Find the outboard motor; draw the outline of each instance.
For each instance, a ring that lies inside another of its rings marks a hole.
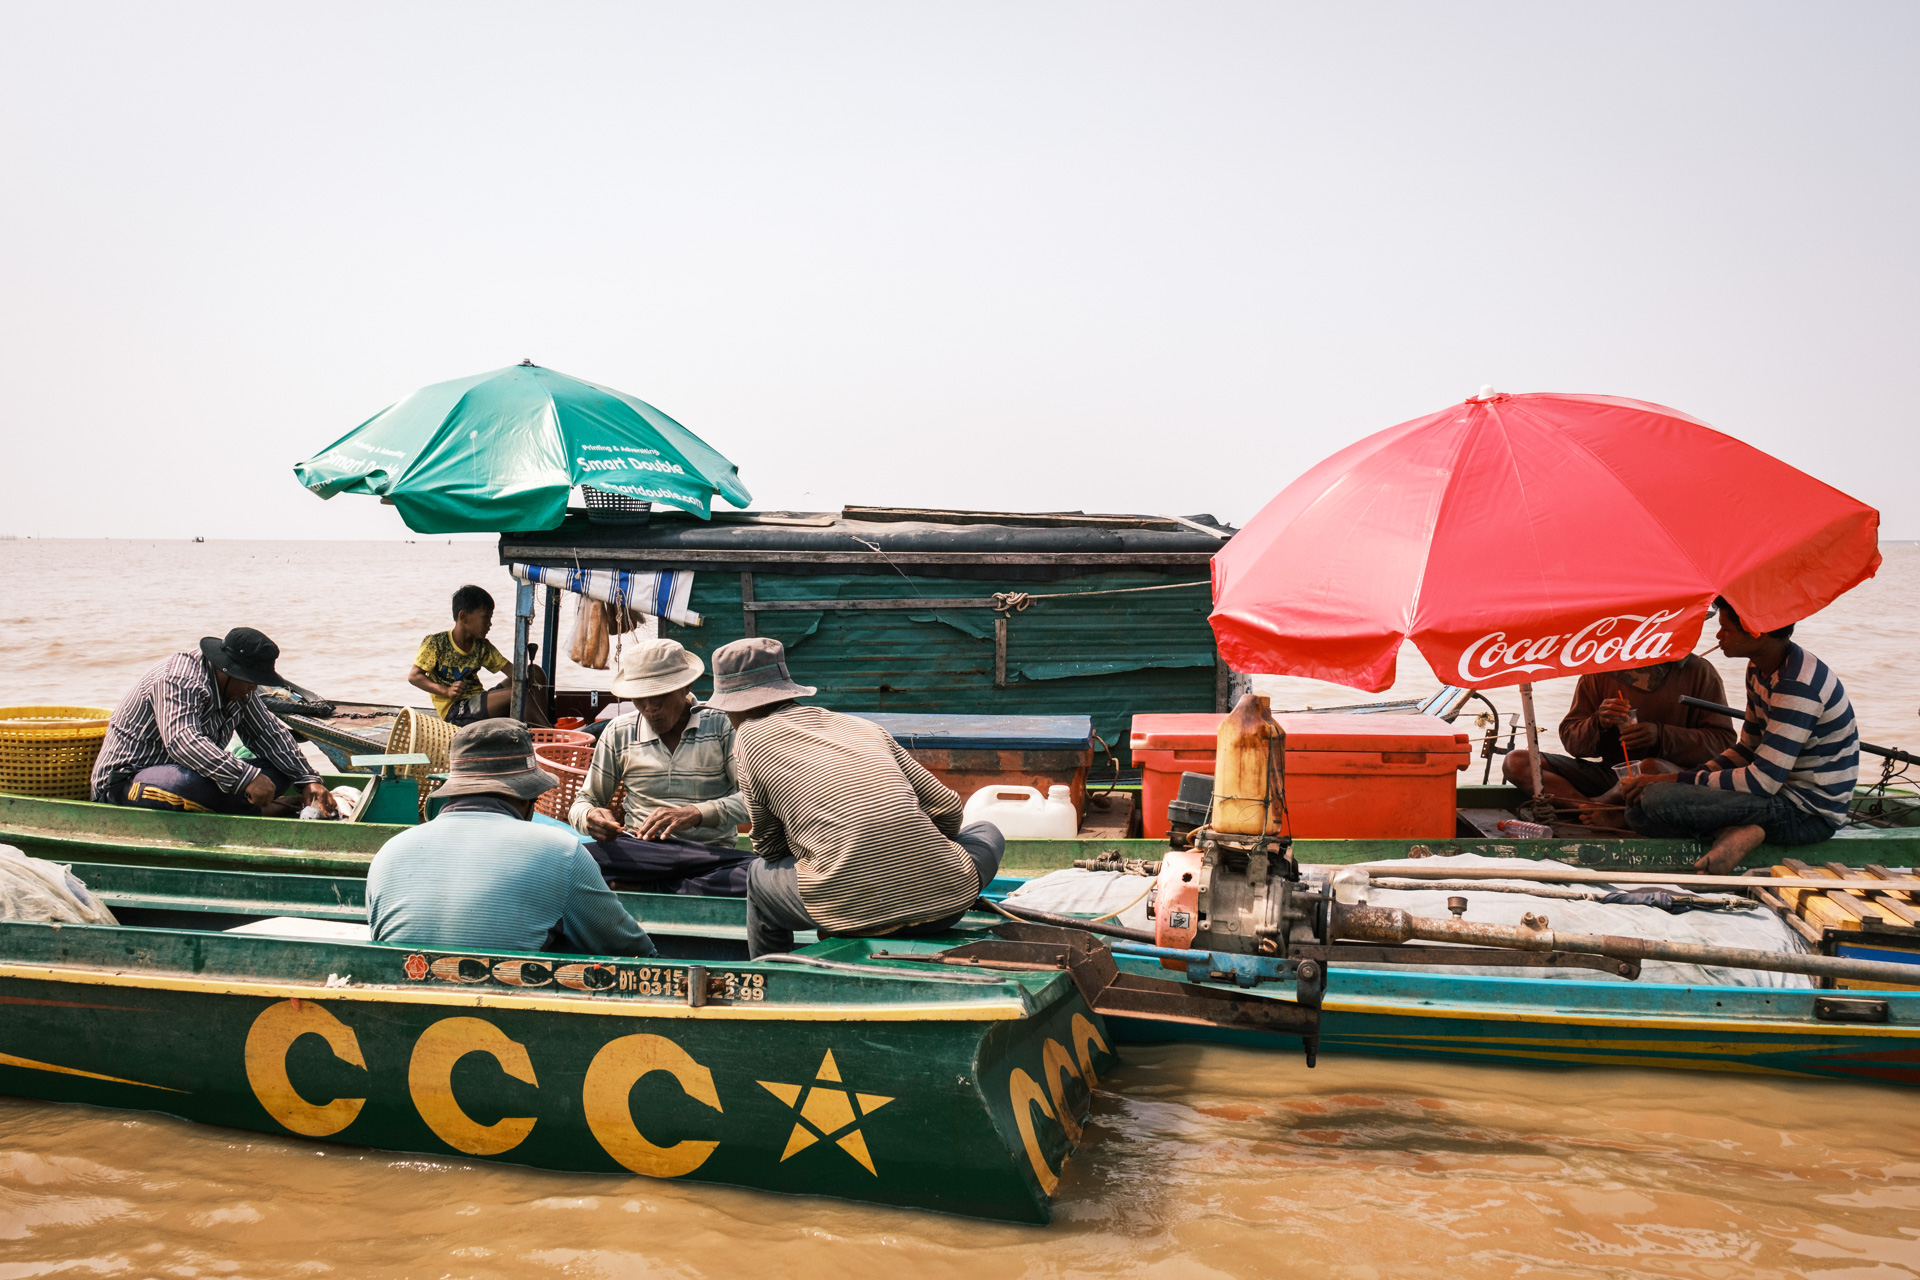
[[[1157,945],[1174,949],[1287,957],[1293,944],[1315,944],[1314,915],[1321,895],[1303,889],[1286,831],[1285,734],[1272,716],[1268,697],[1248,692],[1218,728],[1211,819],[1189,833],[1187,847],[1170,850],[1162,862],[1150,907]],[[1302,995],[1324,988],[1324,969],[1309,959],[1299,976]],[[1162,965],[1176,970],[1187,966],[1169,958]]]

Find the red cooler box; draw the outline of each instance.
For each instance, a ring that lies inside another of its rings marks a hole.
[[[1286,834],[1302,838],[1449,838],[1455,833],[1456,772],[1466,768],[1472,754],[1467,734],[1435,716],[1416,714],[1283,713],[1276,718],[1287,736],[1285,769],[1288,815]],[[1134,716],[1130,737],[1131,762],[1142,767],[1143,835],[1164,838],[1169,832],[1168,804],[1176,798],[1181,772],[1213,774],[1220,713],[1144,714]]]

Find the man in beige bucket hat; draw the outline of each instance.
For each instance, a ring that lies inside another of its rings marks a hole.
[[[996,874],[1004,849],[1004,837],[990,822],[961,827],[962,801],[873,722],[796,702],[817,691],[792,679],[780,641],[757,636],[731,643],[714,652],[714,693],[710,701],[734,722],[742,792],[753,824],[754,854],[747,878],[747,925],[750,956],[789,951],[797,928],[856,937],[939,931],[956,923]]]
[[[600,734],[586,779],[568,815],[575,828],[592,838],[588,850],[610,882],[645,891],[718,896],[743,896],[751,853],[736,848],[738,828],[749,820],[734,772],[734,729],[724,713],[699,704],[691,687],[705,669],[702,660],[671,639],[653,639],[629,646],[623,651],[612,687],[615,698],[630,699],[637,710],[615,718]],[[623,813],[614,811],[614,796],[624,786]]]

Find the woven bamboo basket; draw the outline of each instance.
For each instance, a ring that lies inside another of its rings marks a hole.
[[[0,707],[0,792],[64,799],[86,800],[90,794],[90,775],[104,739],[111,711],[99,708],[55,706]]]
[[[427,765],[397,766],[395,772],[400,776],[414,778],[419,783],[421,815],[425,821],[427,798],[441,783],[430,775],[448,772],[449,747],[456,728],[429,712],[414,708],[402,708],[395,719],[387,749],[388,754],[426,754],[431,762]]]

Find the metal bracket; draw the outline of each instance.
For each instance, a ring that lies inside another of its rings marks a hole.
[[[917,957],[887,954],[890,959],[915,959],[933,963],[1028,970],[1063,969],[1094,1011],[1105,1015],[1302,1037],[1309,1066],[1316,1060],[1320,1015],[1317,993],[1324,990],[1324,968],[1310,960],[1311,973],[1296,971],[1297,979],[1314,995],[1312,1001],[1243,996],[1220,987],[1121,973],[1111,950],[1083,931],[1021,922],[1007,922],[994,929],[996,937]]]

